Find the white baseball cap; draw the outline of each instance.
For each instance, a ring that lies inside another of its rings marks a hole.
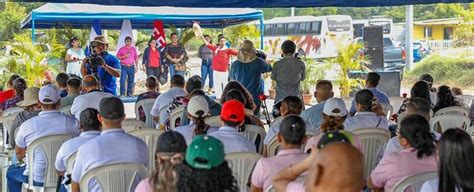
[[[57,103],[60,99],[60,94],[59,89],[54,86],[50,84],[42,87],[41,88],[39,91],[39,99],[40,103],[45,104],[52,104]]]
[[[330,116],[337,116],[342,117],[347,115],[347,111],[345,103],[342,99],[338,98],[329,98],[325,103],[323,111],[324,114]]]
[[[202,96],[193,96],[188,103],[187,110],[187,111],[190,115],[194,117],[198,117],[199,116],[198,111],[200,111],[205,112],[201,115],[206,116],[209,112],[209,108],[207,100]]]

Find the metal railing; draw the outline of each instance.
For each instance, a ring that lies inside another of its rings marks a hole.
[[[429,40],[425,42],[427,43],[427,45],[432,49],[438,49],[449,48],[453,46],[454,42],[453,40]]]

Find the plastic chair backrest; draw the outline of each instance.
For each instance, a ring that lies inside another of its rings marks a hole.
[[[386,145],[390,138],[390,133],[388,130],[380,128],[363,128],[361,129],[355,129],[352,133],[356,135],[360,140],[363,146],[364,162],[364,175],[366,179],[375,167],[378,153],[381,148]]]
[[[165,131],[156,129],[146,128],[147,129],[134,130],[127,133],[131,135],[132,135],[142,140],[147,144],[148,150],[149,166],[149,170],[151,171],[155,169],[155,160],[158,137]]]
[[[438,175],[437,171],[432,171],[428,172],[425,172],[412,175],[406,177],[401,180],[394,185],[393,192],[404,192],[408,189],[409,189],[414,192],[418,192],[421,188],[424,183],[425,182],[429,180],[434,179],[438,177]]]
[[[466,108],[458,106],[453,106],[449,107],[446,107],[439,110],[433,115],[436,116],[448,114],[461,115],[468,116],[469,114],[468,110]]]
[[[147,128],[145,123],[142,121],[134,119],[125,119],[122,123],[122,129],[124,129],[126,131],[130,131],[143,128]]]
[[[89,192],[89,182],[91,179],[95,179],[102,190],[102,191],[119,192],[129,192],[134,190],[134,184],[139,184],[133,181],[139,181],[147,177],[147,170],[144,165],[137,163],[114,163],[96,167],[86,172],[80,181],[80,188],[82,192]]]
[[[179,107],[174,110],[173,111],[170,116],[170,129],[172,129],[176,128],[176,124],[177,120],[181,118],[182,117],[184,112],[185,112],[185,107],[181,106]]]
[[[71,173],[72,173],[73,168],[77,155],[77,151],[73,153],[67,158],[66,165],[66,172],[70,174]]]
[[[3,138],[3,143],[4,145],[9,143],[7,139],[8,131],[12,124],[17,114],[23,111],[23,108],[17,107],[13,107],[6,109],[2,114],[1,121],[3,125],[3,132],[2,130]]]
[[[458,95],[455,97],[459,99],[458,100],[462,103],[464,107],[469,108],[471,105],[474,99],[474,96],[472,95]]]
[[[275,156],[278,152],[279,148],[279,144],[277,140],[277,135],[274,135],[270,140],[267,146],[267,153],[268,157],[270,157]]]
[[[256,142],[258,138],[260,139],[258,144],[256,147],[258,153],[262,153],[263,151],[263,141],[266,135],[264,128],[255,125],[251,125],[247,124],[246,126],[245,124],[245,130],[242,132],[240,132],[242,135],[253,143],[256,144]]]
[[[257,153],[237,152],[239,153],[231,153],[227,154],[225,158],[227,161],[233,173],[233,174],[237,181],[241,192],[244,191],[249,191],[247,184],[249,180],[250,175],[254,167],[258,160],[262,158],[262,155],[261,155]]]
[[[136,119],[139,120],[140,120],[139,107],[143,107],[142,108],[145,114],[146,119],[145,120],[146,127],[150,128],[154,128],[155,127],[155,123],[151,114],[151,110],[153,106],[156,99],[152,98],[148,99],[143,99],[139,101],[135,104],[135,111]]]
[[[64,106],[59,109],[60,112],[68,115],[71,115],[71,109],[72,105],[67,105],[69,106]]]
[[[13,107],[9,108],[3,111],[2,116],[7,116],[19,113],[23,111],[24,111],[24,109],[19,107]]]
[[[387,120],[390,120],[390,118],[394,110],[393,106],[389,104],[381,104],[384,112],[386,114],[387,118]]]
[[[213,117],[209,117],[205,119],[205,123],[210,126],[213,127],[220,127],[221,125],[221,123],[220,116],[211,116]]]
[[[438,127],[443,132],[448,129],[451,128],[461,128],[465,131],[470,124],[470,120],[469,117],[462,115],[444,114],[446,115],[442,115],[434,116],[430,121],[430,127],[432,131],[438,131]]]
[[[43,153],[45,158],[46,164],[44,176],[45,176],[44,183],[43,187],[44,191],[56,191],[58,177],[56,173],[55,162],[58,150],[64,142],[73,136],[66,134],[58,134],[56,135],[52,135],[41,137],[31,142],[31,143],[27,148],[27,156],[29,164],[28,169],[29,176],[28,179],[28,186],[33,186],[33,181],[34,163],[35,156],[34,154],[36,150],[41,150]]]
[[[159,113],[159,116],[160,120],[159,120],[158,124],[155,120],[155,128],[159,128],[161,129],[160,125],[161,125],[159,122],[165,122],[166,121],[161,119],[165,117],[163,117],[160,115],[166,113],[167,110],[169,105],[165,105],[167,106],[164,106],[160,109],[158,115]]]
[[[274,120],[271,124],[270,127],[272,127],[280,124],[281,122],[284,118],[285,117],[281,116],[279,117],[278,117],[275,119]]]

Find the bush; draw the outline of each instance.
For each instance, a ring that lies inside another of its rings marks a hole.
[[[428,73],[432,75],[435,80],[435,84],[445,84],[453,86],[458,86],[467,87],[474,86],[474,58],[466,56],[442,56],[435,54],[424,59],[419,63],[415,67],[408,75],[417,77],[423,74]]]

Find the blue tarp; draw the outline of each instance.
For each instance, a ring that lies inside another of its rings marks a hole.
[[[118,5],[141,6],[162,6],[185,7],[206,7],[204,8],[213,7],[252,7],[256,8],[285,7],[326,7],[330,6],[341,7],[360,7],[383,6],[391,6],[415,4],[447,3],[468,3],[473,1],[471,0],[23,0],[21,1],[34,2],[44,2],[67,3],[88,3],[108,5]]]
[[[194,8],[172,7],[148,7],[126,6],[107,6],[91,4],[48,3],[38,8],[33,10],[21,24],[21,28],[32,28],[33,22],[35,28],[62,28],[65,26],[73,28],[89,28],[94,20],[99,20],[102,29],[120,29],[122,24],[122,20],[127,19],[131,20],[132,25],[134,29],[153,29],[153,20],[162,20],[165,24],[172,24],[178,28],[185,27],[191,27],[194,22],[199,22],[203,28],[222,28],[255,20],[263,19],[263,14],[261,10],[246,8],[222,8],[218,9],[208,8]]]

